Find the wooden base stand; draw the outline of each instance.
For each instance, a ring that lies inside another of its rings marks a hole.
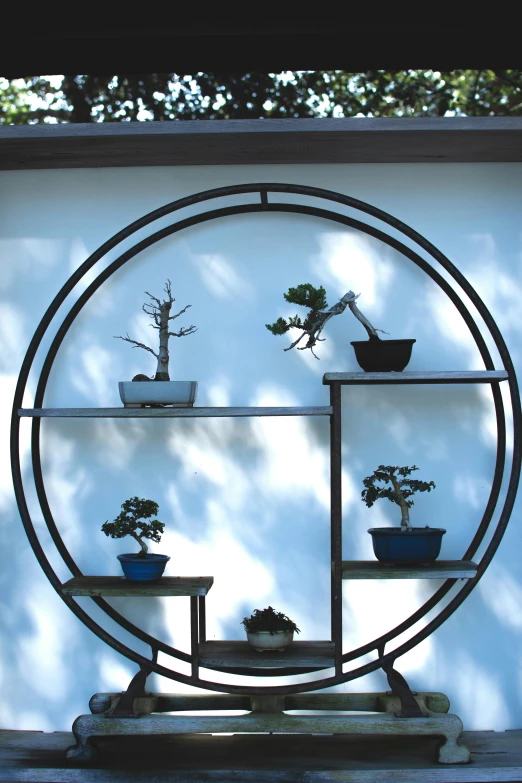
[[[423,715],[416,717],[400,717],[401,699],[390,693],[347,694],[343,693],[266,696],[201,695],[147,694],[135,697],[131,704],[125,703],[121,710],[123,694],[101,693],[94,695],[90,702],[91,715],[81,715],[75,721],[72,728],[77,744],[67,749],[66,756],[70,762],[85,763],[93,761],[97,752],[92,740],[97,737],[213,733],[238,733],[261,732],[283,734],[313,733],[381,735],[431,735],[442,737],[442,742],[438,750],[437,761],[443,764],[463,764],[470,760],[470,751],[458,742],[463,729],[462,722],[456,715],[448,714],[449,700],[442,693],[416,693],[414,697]],[[163,713],[196,711],[248,710],[247,714],[211,716]],[[335,714],[288,714],[296,709],[312,713],[317,710],[328,711]],[[353,713],[338,715],[339,711]],[[356,714],[361,712],[374,714]]]

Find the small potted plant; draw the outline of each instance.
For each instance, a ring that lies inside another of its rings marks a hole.
[[[314,348],[318,342],[324,340],[320,336],[326,324],[332,317],[342,314],[347,307],[366,329],[369,339],[362,341],[352,341],[357,361],[362,369],[369,372],[378,372],[401,371],[405,368],[410,360],[414,339],[382,340],[377,333],[384,331],[374,328],[355,303],[359,296],[349,290],[333,307],[328,307],[324,286],[316,288],[310,284],[301,284],[294,288],[290,288],[284,297],[287,302],[310,308],[303,321],[298,314],[287,321],[280,316],[274,324],[266,324],[266,328],[275,335],[282,335],[292,328],[300,329],[302,333],[285,351],[290,350],[298,345],[303,338],[307,338],[306,344],[298,347],[298,350],[310,349],[315,358]]]
[[[446,529],[425,527],[411,527],[409,519],[409,509],[415,502],[410,498],[417,492],[431,492],[436,483],[407,478],[415,471],[419,469],[416,465],[403,467],[379,465],[372,475],[363,479],[364,489],[361,494],[361,498],[370,508],[377,499],[386,498],[401,508],[401,527],[374,528],[367,530],[372,536],[374,552],[379,561],[387,565],[423,565],[433,563],[440,553],[441,543]]]
[[[120,397],[125,407],[138,407],[171,405],[175,407],[192,407],[195,401],[198,385],[196,381],[170,381],[169,370],[169,360],[170,356],[168,346],[170,337],[184,337],[192,334],[198,329],[193,325],[181,328],[177,331],[171,331],[170,322],[182,315],[192,305],[188,305],[172,316],[171,310],[174,299],[171,289],[171,281],[167,280],[164,288],[167,298],[162,301],[149,293],[145,292],[152,302],[143,304],[142,309],[153,320],[152,327],[158,331],[159,346],[157,351],[146,345],[130,338],[128,334],[124,337],[115,335],[115,339],[121,339],[149,352],[157,359],[156,375],[152,379],[143,374],[138,374],[129,382],[119,382]]]
[[[140,551],[136,553],[121,554],[117,556],[123,571],[127,579],[135,581],[152,581],[160,578],[170,557],[166,555],[149,553],[145,538],[158,543],[164,530],[164,523],[156,519],[149,522],[145,521],[158,514],[158,504],[152,500],[142,499],[135,496],[125,501],[121,506],[122,510],[118,516],[111,522],[107,521],[102,525],[101,529],[106,535],[116,539],[131,536],[140,544]]]
[[[277,612],[270,606],[262,610],[256,609],[249,618],[245,617],[242,622],[247,634],[248,643],[258,652],[277,650],[282,651],[291,645],[294,633],[301,633],[296,624],[282,612]]]

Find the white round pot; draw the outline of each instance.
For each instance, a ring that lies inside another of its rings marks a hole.
[[[283,651],[291,645],[293,640],[294,631],[279,631],[272,634],[268,631],[254,632],[247,632],[247,638],[249,643],[256,651],[260,652],[274,650]]]
[[[194,381],[132,381],[128,382],[119,382],[120,397],[125,407],[140,407],[146,405],[171,405],[175,407],[192,407],[196,398],[198,383]]]

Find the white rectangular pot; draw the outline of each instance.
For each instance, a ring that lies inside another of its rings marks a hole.
[[[140,407],[144,405],[171,405],[175,407],[192,407],[196,398],[198,383],[194,381],[132,381],[128,382],[118,382],[120,397],[125,407]]]

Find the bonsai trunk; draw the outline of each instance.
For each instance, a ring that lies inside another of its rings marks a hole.
[[[349,291],[343,298],[341,301],[347,299],[347,303],[353,315],[359,320],[366,330],[371,341],[380,340],[377,331],[359,309],[355,302],[356,298],[353,292]]]
[[[130,533],[130,534],[139,544],[141,548],[140,552],[138,554],[139,557],[146,557],[146,556],[148,552],[148,547],[146,543],[136,534],[134,533]]]
[[[399,483],[394,475],[391,475],[390,478],[393,485],[394,491],[399,499],[398,504],[400,505],[402,517],[401,518],[401,528],[403,531],[412,530],[410,523],[409,518],[409,508],[402,494]]]
[[[155,381],[170,381],[169,370],[169,355],[168,346],[169,334],[168,329],[169,315],[172,303],[169,301],[165,301],[159,305],[159,347],[157,368],[155,376]]]

